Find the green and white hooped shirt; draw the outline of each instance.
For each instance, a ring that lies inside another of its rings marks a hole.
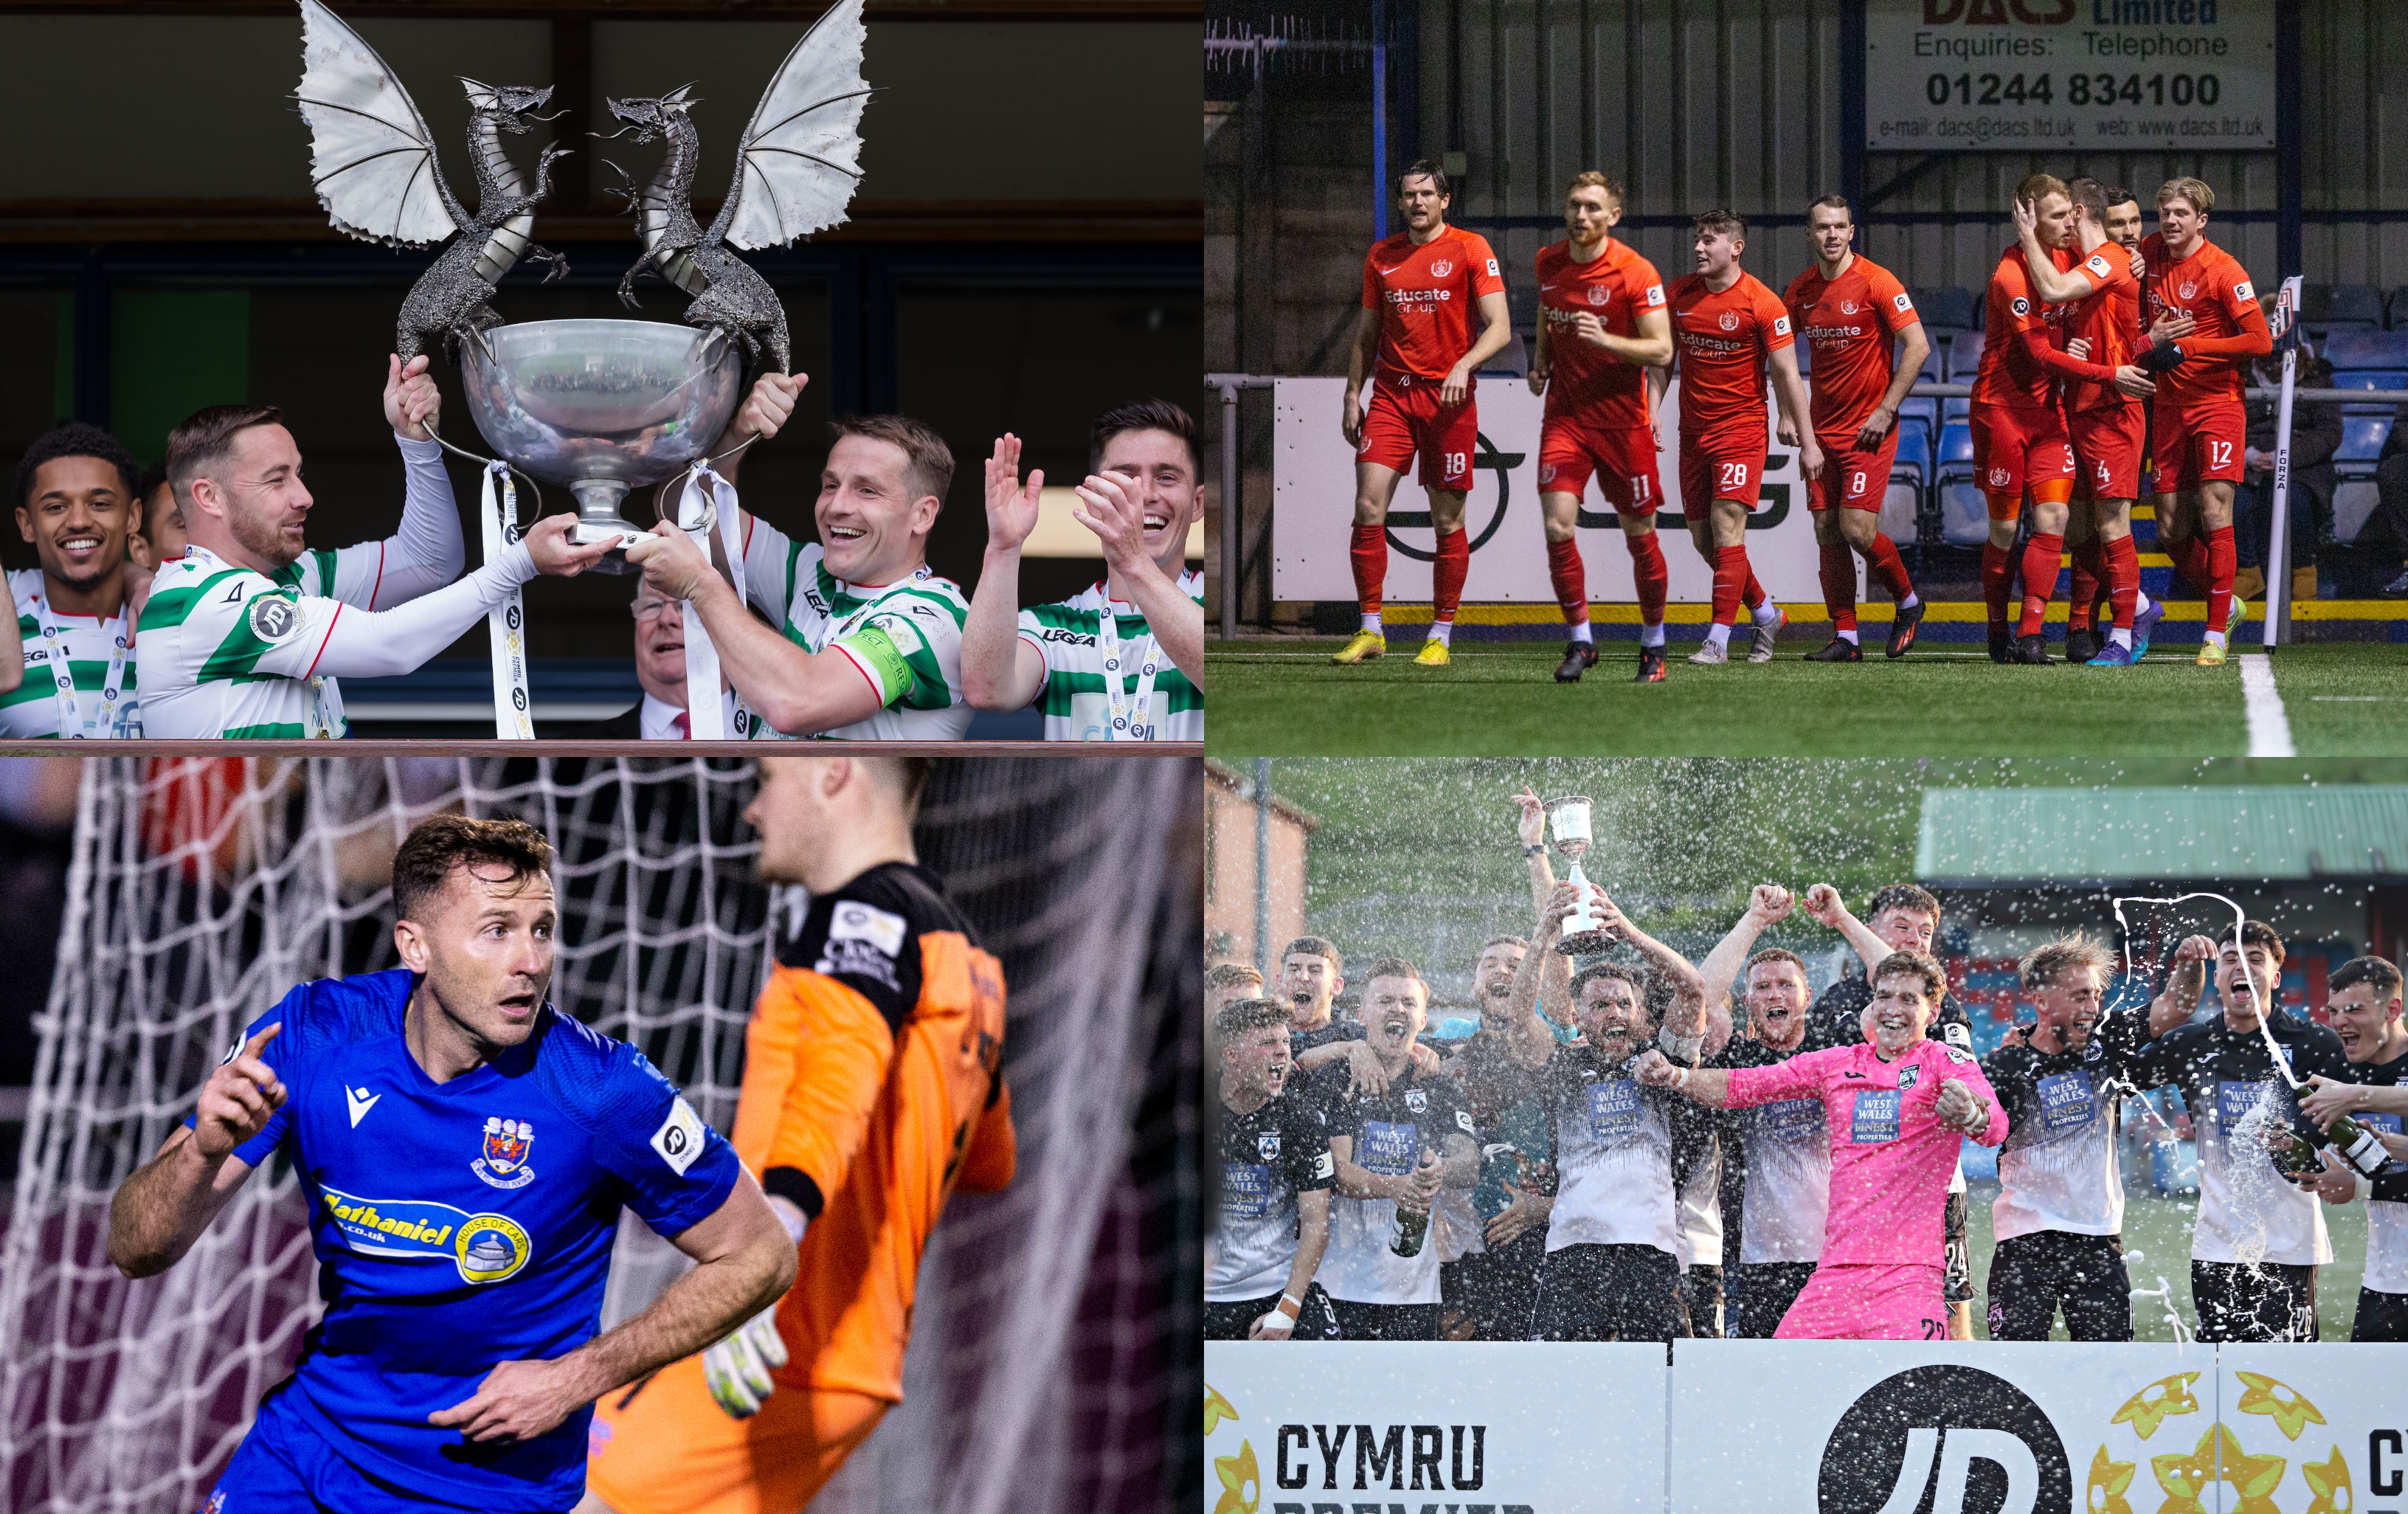
[[[1125,601],[1112,601],[1116,645],[1105,647],[1101,619],[1106,602],[1106,584],[1100,582],[1068,600],[1023,610],[1018,616],[1018,633],[1045,658],[1046,677],[1037,701],[1043,710],[1047,741],[1105,741],[1112,728],[1106,663],[1116,660],[1125,707],[1133,712],[1141,696],[1141,670],[1150,651],[1156,665],[1146,729],[1138,740],[1201,741],[1205,733],[1201,691],[1154,645],[1146,618]],[[1193,570],[1179,578],[1179,589],[1201,605],[1203,575]]]
[[[746,598],[780,626],[789,640],[816,655],[832,650],[845,656],[878,690],[883,708],[864,721],[827,731],[816,739],[939,741],[961,740],[974,714],[961,687],[961,633],[969,604],[957,584],[923,565],[908,577],[880,587],[851,584],[829,573],[819,543],[795,541],[753,515],[748,517],[743,556]],[[738,707],[739,735],[755,740],[787,740],[756,714]]]
[[[273,576],[233,565],[196,546],[160,570],[141,619],[138,643],[150,673],[144,699],[145,734],[152,739],[298,739],[345,736],[349,731],[336,678],[312,674],[335,623],[347,603],[364,605],[373,594],[382,544],[374,542],[337,551],[310,550]]]
[[[136,693],[134,648],[123,643],[127,629],[122,614],[105,618],[48,613],[43,573],[36,568],[9,573],[7,582],[16,607],[23,654],[23,677],[18,689],[0,697],[0,739],[57,739],[69,701],[57,686],[57,666],[63,657],[71,679],[74,717],[81,730],[72,733],[91,738],[139,738],[144,732]],[[117,686],[110,688],[111,671],[117,673]]]

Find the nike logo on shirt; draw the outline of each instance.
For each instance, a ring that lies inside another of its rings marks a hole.
[[[380,1099],[381,1095],[369,1095],[365,1089],[353,1089],[346,1087],[346,1095],[351,1127],[355,1129],[364,1117]]]

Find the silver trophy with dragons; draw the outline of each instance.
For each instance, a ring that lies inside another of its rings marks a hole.
[[[566,273],[566,260],[531,241],[535,208],[549,191],[551,165],[570,148],[557,142],[542,150],[531,185],[506,151],[506,137],[528,132],[552,91],[461,80],[471,109],[467,146],[479,198],[473,212],[452,192],[425,123],[398,77],[365,40],[318,0],[301,0],[306,64],[297,102],[312,134],[312,182],[336,228],[364,239],[417,249],[451,240],[401,305],[395,349],[407,360],[440,343],[457,352],[470,413],[487,443],[523,476],[568,488],[578,503],[577,542],[626,541],[643,531],[621,513],[627,491],[693,471],[740,400],[746,365],[787,372],[791,359],[784,312],[769,284],[733,252],[778,247],[841,223],[859,179],[859,124],[869,91],[862,77],[862,0],[840,0],[799,40],[777,69],[738,142],[725,198],[708,226],[696,223],[690,197],[702,155],[691,84],[655,97],[608,100],[620,129],[602,139],[667,144],[659,170],[640,188],[620,169],[643,252],[618,284],[623,304],[638,310],[636,278],[653,272],[692,296],[680,324],[648,320],[573,320],[507,324],[492,304],[501,280],[522,256],[550,263],[546,282]],[[633,571],[615,549],[603,568]]]

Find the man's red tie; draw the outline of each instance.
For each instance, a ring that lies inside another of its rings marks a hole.
[[[677,732],[677,740],[691,740],[689,712],[681,711],[673,718],[673,725]]]

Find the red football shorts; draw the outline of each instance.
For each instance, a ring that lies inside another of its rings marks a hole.
[[[2138,497],[2141,458],[2147,446],[2146,409],[2135,403],[2077,411],[2071,418],[2071,440],[2080,469],[2075,497],[2094,500],[2129,500]]]
[[[2191,489],[2205,481],[2240,482],[2243,476],[2245,425],[2244,409],[2239,401],[2217,401],[2186,409],[2160,408],[2155,413],[2154,457],[2157,492],[2174,493]]]
[[[2074,459],[2062,412],[1985,406],[1974,409],[1969,416],[1977,472],[1975,483],[1985,494],[2021,497],[2028,487],[2057,479],[2074,480]]]
[[[1947,1313],[1944,1299],[1944,1267],[1940,1263],[1821,1263],[1776,1327],[1776,1339],[1860,1339],[1934,1340],[1946,1338]]]
[[[1819,478],[1806,481],[1809,508],[1816,512],[1841,507],[1878,512],[1882,506],[1898,448],[1898,428],[1893,425],[1885,434],[1880,447],[1869,452],[1856,447],[1856,431],[1816,437],[1823,450],[1823,469]]]
[[[1661,503],[1656,434],[1652,428],[1622,426],[1602,429],[1584,425],[1574,417],[1550,417],[1542,423],[1539,480],[1541,494],[1560,492],[1581,497],[1594,474],[1601,494],[1618,513],[1650,513]]]
[[[1694,440],[1684,434],[1680,439],[1680,477],[1684,517],[1690,521],[1707,519],[1713,499],[1736,499],[1752,512],[1758,506],[1762,469],[1767,456],[1767,440],[1762,431],[1750,435],[1711,437]]]
[[[1382,372],[1374,381],[1356,458],[1400,472],[1419,454],[1419,482],[1425,488],[1460,492],[1469,490],[1478,437],[1476,405],[1468,391],[1465,402],[1449,410],[1440,407],[1440,382]]]

